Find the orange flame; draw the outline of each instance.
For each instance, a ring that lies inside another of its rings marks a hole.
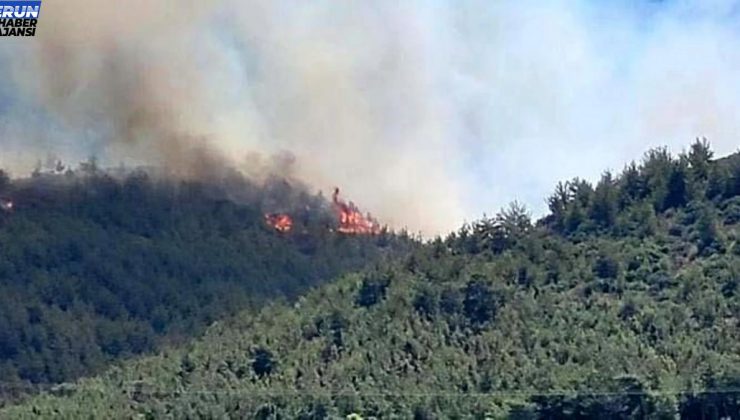
[[[337,215],[339,223],[338,231],[347,234],[369,234],[374,235],[380,233],[380,224],[369,214],[363,215],[354,203],[350,202],[345,202],[339,198],[339,188],[335,188],[333,199],[334,210]]]
[[[285,214],[265,214],[265,220],[268,225],[272,227],[279,232],[284,233],[290,232],[293,226],[293,220],[289,215]]]
[[[338,224],[337,231],[344,234],[359,235],[376,235],[381,233],[381,225],[370,214],[364,215],[353,202],[346,202],[339,198],[339,189],[335,188],[333,196],[333,209],[337,218]],[[283,213],[266,213],[264,217],[267,225],[282,233],[286,233],[292,230],[294,222],[290,215]]]

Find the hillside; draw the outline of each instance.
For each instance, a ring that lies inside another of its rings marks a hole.
[[[186,341],[216,319],[247,309],[259,309],[267,298],[295,298],[311,287],[340,274],[402,252],[414,242],[387,233],[371,236],[338,235],[329,231],[335,222],[328,203],[322,196],[308,194],[303,187],[276,179],[258,187],[235,175],[225,179],[205,182],[184,182],[153,177],[141,171],[115,175],[84,163],[79,170],[62,173],[36,173],[32,178],[13,180],[0,176],[0,383],[6,397],[43,385],[68,381],[96,372],[118,359],[153,351],[166,344]],[[265,223],[263,212],[270,210],[294,211],[296,227],[292,232],[279,232]]]
[[[410,255],[370,267],[313,290],[293,304],[275,303],[256,314],[246,312],[210,326],[202,340],[131,362],[106,374],[56,388],[51,392],[0,412],[0,418],[333,418],[355,413],[363,417],[397,418],[740,418],[740,163],[736,160],[713,161],[707,144],[699,142],[677,158],[658,148],[616,176],[606,173],[596,185],[578,179],[560,184],[548,199],[550,214],[534,223],[522,207],[514,204],[493,218],[481,220],[412,251]]]

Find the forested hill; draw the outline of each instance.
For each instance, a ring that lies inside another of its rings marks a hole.
[[[354,415],[364,418],[738,418],[740,407],[740,169],[738,161],[713,162],[707,145],[698,141],[686,155],[672,156],[664,150],[652,150],[641,163],[628,166],[620,175],[605,174],[595,186],[579,179],[560,184],[549,198],[550,214],[534,224],[521,206],[513,205],[493,218],[470,224],[444,239],[435,240],[395,262],[374,266],[314,290],[293,305],[272,304],[257,315],[246,313],[211,326],[204,337],[190,345],[138,360],[94,378],[82,380],[0,412],[0,418],[333,418]]]
[[[415,242],[385,233],[370,237],[339,235],[330,231],[335,222],[327,201],[319,195],[307,194],[305,189],[277,179],[259,187],[237,176],[209,182],[184,182],[156,178],[140,171],[114,174],[87,162],[77,171],[36,172],[32,178],[13,180],[0,173],[0,389],[7,397],[37,385],[67,381],[95,372],[115,359],[155,350],[165,343],[179,342],[196,335],[213,321],[241,310],[262,306],[266,298],[285,297],[291,299],[323,281],[402,252]],[[293,211],[295,226],[291,232],[279,232],[265,224],[264,211]]]

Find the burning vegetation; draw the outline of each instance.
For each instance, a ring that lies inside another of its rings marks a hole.
[[[293,221],[291,217],[287,214],[281,213],[274,213],[265,215],[265,220],[268,225],[272,227],[279,232],[285,233],[290,232],[293,226]]]
[[[354,234],[375,235],[380,233],[380,225],[369,213],[364,216],[357,206],[352,202],[345,202],[339,198],[339,188],[335,188],[333,196],[333,205],[339,224],[338,231],[347,234]]]
[[[369,213],[363,214],[357,206],[352,201],[346,202],[339,197],[339,189],[335,188],[332,198],[332,212],[336,222],[336,231],[344,234],[357,235],[378,235],[381,231],[381,225]],[[267,213],[265,216],[265,221],[267,225],[282,233],[286,233],[292,230],[294,223],[292,216],[286,213]]]

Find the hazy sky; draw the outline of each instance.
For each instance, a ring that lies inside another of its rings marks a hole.
[[[544,198],[558,181],[578,176],[594,180],[606,169],[618,170],[653,146],[667,145],[675,152],[687,147],[696,136],[706,136],[720,155],[736,151],[740,141],[740,26],[738,2],[732,1],[345,1],[260,1],[216,0],[206,9],[203,1],[44,0],[37,38],[0,39],[0,69],[5,76],[0,88],[0,163],[20,173],[49,152],[73,160],[94,153],[113,165],[120,161],[174,164],[185,159],[190,146],[207,146],[249,172],[244,156],[253,151],[267,155],[288,150],[296,156],[293,173],[324,192],[339,184],[347,195],[388,222],[430,234],[447,231],[486,212],[490,215],[514,199],[524,202],[538,215],[544,208]]]

